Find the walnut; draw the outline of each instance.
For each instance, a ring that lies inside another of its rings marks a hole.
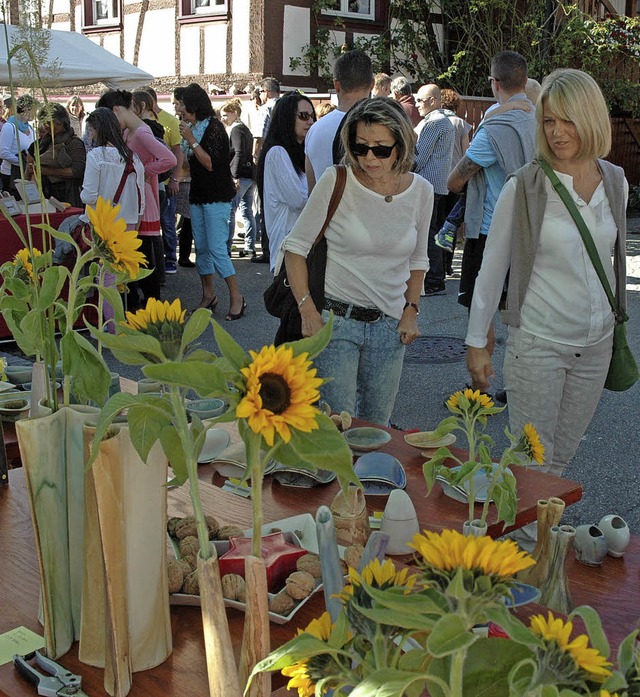
[[[342,411],[340,414],[342,431],[346,431],[351,427],[352,423],[352,416],[346,411]]]
[[[209,539],[217,539],[217,534],[220,526],[217,520],[212,516],[206,514],[205,519],[209,534]]]
[[[294,600],[300,600],[309,596],[315,588],[316,584],[314,577],[309,573],[302,571],[295,571],[286,580],[286,591]]]
[[[197,569],[197,555],[190,554],[190,555],[183,556],[181,560],[189,566],[189,573]]]
[[[199,542],[197,537],[193,536],[187,536],[180,540],[179,546],[180,552],[181,557],[196,556],[196,558],[200,548]]]
[[[197,559],[194,557],[190,557],[188,558],[184,558],[173,561],[177,564],[180,565],[183,570],[183,576],[185,577],[193,571],[197,566]],[[193,567],[188,559],[194,559],[194,565]]]
[[[177,523],[175,527],[175,535],[178,539],[182,539],[188,536],[197,536],[197,528],[194,516],[188,516],[183,518],[181,522]]]
[[[246,598],[246,586],[245,579],[241,576],[237,574],[226,574],[221,578],[223,596],[228,599],[233,600],[240,600],[240,595]]]
[[[183,588],[183,592],[187,594],[199,595],[199,588],[198,571],[196,570],[191,573],[184,579]]]
[[[269,610],[274,613],[285,616],[289,614],[295,607],[296,603],[290,595],[285,590],[284,589],[270,599],[269,606]]]
[[[182,518],[176,517],[170,517],[167,522],[167,531],[169,535],[175,537],[175,531],[178,524],[181,524]]]
[[[297,560],[296,566],[298,571],[303,571],[309,573],[316,579],[322,578],[322,573],[320,559],[319,555],[312,553],[308,553]]]
[[[352,568],[357,569],[361,559],[364,552],[364,546],[357,544],[346,547],[344,554],[344,562],[347,566]]]
[[[227,540],[231,537],[243,537],[244,535],[243,531],[237,526],[233,525],[227,525],[220,528],[217,532],[217,539],[222,540]]]
[[[174,593],[179,592],[182,587],[185,574],[184,565],[180,560],[173,560],[168,563],[169,593]]]

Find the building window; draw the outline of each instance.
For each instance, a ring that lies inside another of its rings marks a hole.
[[[366,19],[375,20],[375,0],[332,0],[327,8],[322,10],[322,14],[337,15],[349,18],[360,19]]]
[[[121,13],[120,0],[84,0],[83,4],[84,14],[84,19],[83,26],[92,28],[119,27],[121,22]]]
[[[181,0],[181,17],[209,15],[219,15],[228,13],[228,0]]]

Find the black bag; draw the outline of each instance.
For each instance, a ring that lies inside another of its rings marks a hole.
[[[266,310],[273,316],[280,318],[280,324],[274,341],[275,345],[302,339],[301,318],[297,302],[288,283],[285,263],[270,286],[265,290],[263,297]],[[321,229],[307,257],[308,278],[310,295],[317,308],[321,309],[324,303],[324,290],[327,250],[325,232],[338,206],[344,190],[347,175],[345,165],[336,166],[337,176],[328,208],[327,216]]]

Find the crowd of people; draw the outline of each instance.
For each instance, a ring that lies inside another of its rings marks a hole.
[[[475,130],[458,114],[460,97],[452,90],[426,83],[416,90],[404,76],[374,75],[370,58],[358,49],[341,54],[334,66],[335,103],[315,103],[300,91],[282,94],[277,79],[263,79],[249,102],[232,97],[216,113],[207,92],[196,83],[173,90],[175,117],[160,109],[154,90],[106,91],[88,116],[78,96],[39,113],[40,133],[33,132],[34,101],[27,94],[4,104],[10,110],[0,135],[2,189],[11,191],[22,162],[26,176],[40,176],[44,193],[75,205],[93,205],[99,195],[118,204],[129,229],[138,229],[152,274],[139,283],[134,304],[159,295],[165,274],[194,265],[201,280],[200,308],[217,309],[216,275],[225,281],[229,298],[227,321],[242,319],[247,307],[231,257],[238,211],[244,242],[238,256],[268,265],[274,275],[284,266],[300,314],[303,337],[315,334],[334,313],[334,331],[328,347],[316,360],[320,374],[334,379],[322,385],[322,397],[337,411],[345,410],[368,421],[388,424],[397,394],[405,347],[419,337],[418,320],[421,298],[444,294],[457,239],[465,232],[458,302],[469,310],[467,362],[473,388],[491,390],[494,315],[500,307],[509,334],[504,369],[505,392],[493,395],[508,404],[511,429],[518,433],[528,421],[535,424],[546,451],[546,469],[561,475],[574,454],[599,402],[611,356],[615,318],[571,213],[541,167],[546,161],[567,189],[589,230],[622,314],[625,309],[625,251],[627,184],[622,170],[604,160],[612,144],[607,106],[594,79],[579,70],[559,69],[539,83],[528,77],[525,58],[511,50],[493,56],[489,78],[495,101]],[[326,251],[323,301],[312,298],[306,258],[325,222]],[[250,129],[243,119],[243,108],[251,109]],[[346,166],[346,179],[339,177],[337,165]]]

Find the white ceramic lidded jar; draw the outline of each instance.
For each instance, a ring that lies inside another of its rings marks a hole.
[[[598,526],[602,531],[607,540],[608,546],[608,554],[613,557],[622,557],[630,541],[630,531],[626,522],[619,516],[615,514],[611,514],[603,517],[599,522]]]
[[[589,566],[601,566],[607,554],[608,548],[608,544],[605,536],[598,526],[586,524],[577,527],[573,544],[578,561]]]
[[[419,525],[415,508],[408,494],[403,489],[396,489],[391,492],[382,517],[380,531],[389,535],[389,541],[386,550],[386,554],[395,555],[411,554],[414,550],[408,546],[415,535],[419,533]]]

